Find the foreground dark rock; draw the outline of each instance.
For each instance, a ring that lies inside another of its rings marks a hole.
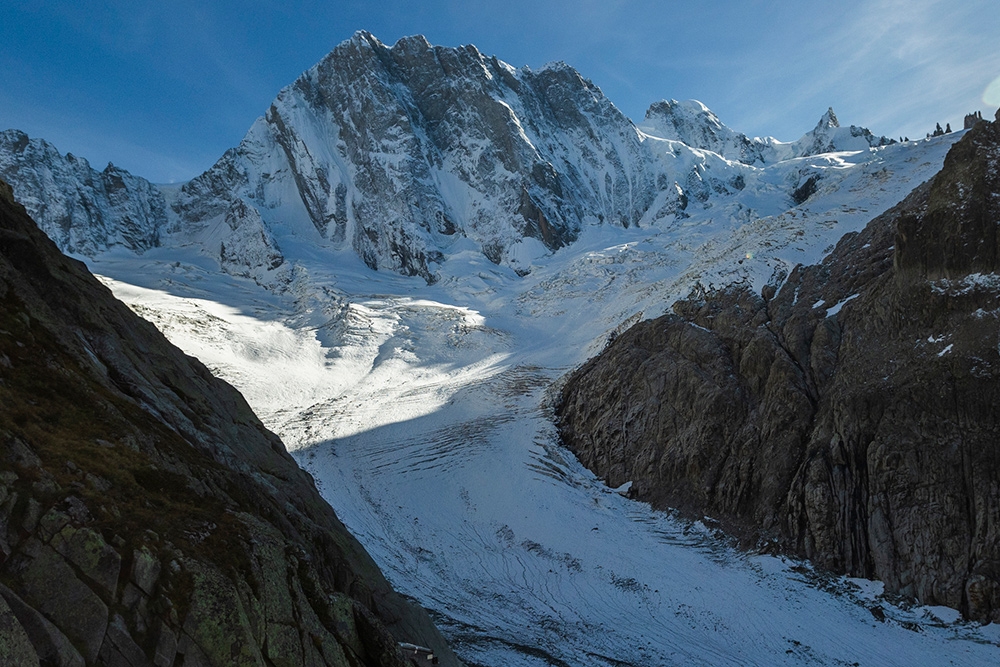
[[[692,515],[710,514],[749,545],[764,540],[837,572],[882,579],[889,591],[962,610],[971,619],[1000,621],[1000,326],[1000,249],[996,226],[1000,219],[1000,123],[978,123],[950,152],[941,173],[858,234],[847,235],[821,265],[796,268],[777,292],[768,286],[760,296],[743,285],[712,293],[698,292],[673,306],[672,314],[634,326],[567,380],[558,414],[564,443],[613,487],[631,480],[634,495],[659,507],[674,507]]]
[[[338,665],[407,665],[397,643],[405,641],[433,648],[443,664],[459,665],[424,612],[396,594],[273,434],[267,432],[238,393],[167,342],[152,325],[136,317],[78,263],[63,256],[13,200],[9,187],[0,181],[0,579],[0,665]]]

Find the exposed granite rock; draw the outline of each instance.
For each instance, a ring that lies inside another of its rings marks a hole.
[[[763,297],[740,285],[716,292],[695,291],[668,315],[633,326],[567,380],[559,410],[562,440],[613,487],[632,480],[632,494],[659,507],[676,507],[689,514],[714,516],[747,544],[762,542],[810,558],[825,569],[884,580],[888,590],[962,610],[971,619],[1000,621],[1000,287],[996,225],[1000,218],[1000,123],[978,123],[951,149],[941,173],[857,234],[847,235],[820,265],[796,268],[777,292],[765,287]]]
[[[0,584],[0,594],[9,606],[17,620],[26,633],[39,661],[43,664],[50,664],[59,667],[85,667],[84,659],[64,634],[38,611],[28,605],[9,589]]]
[[[274,435],[265,429],[236,391],[168,343],[150,324],[136,317],[78,263],[63,256],[13,200],[10,187],[0,181],[0,596],[0,660],[3,664],[169,666],[178,665],[404,665],[399,641],[433,646],[442,664],[459,665],[425,613],[396,594]]]
[[[39,657],[29,639],[26,631],[2,596],[0,596],[0,664],[9,665],[17,665],[25,667],[39,667]]]

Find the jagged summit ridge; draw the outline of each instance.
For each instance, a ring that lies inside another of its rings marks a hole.
[[[870,148],[888,145],[896,142],[884,136],[877,137],[867,128],[852,125],[845,128],[841,126],[834,111],[831,106],[817,124],[815,128],[795,143],[797,156],[804,156],[837,151],[864,150]]]
[[[70,154],[63,155],[51,144],[41,139],[33,139],[18,130],[0,131],[0,176],[14,185],[15,195],[46,233],[66,252],[93,255],[110,247],[121,246],[138,253],[158,245],[167,220],[165,200],[157,188],[144,179],[134,176],[110,163],[103,171],[94,170],[86,160]]]
[[[370,266],[433,279],[432,263],[440,261],[450,244],[466,238],[497,263],[512,263],[514,246],[528,243],[540,254],[572,242],[583,224],[603,222],[625,226],[635,225],[652,205],[658,191],[652,159],[631,122],[590,82],[566,64],[555,64],[536,70],[516,69],[471,47],[433,47],[421,36],[405,38],[388,48],[369,33],[358,32],[280,93],[265,115],[256,122],[239,147],[225,155],[210,171],[186,185],[175,206],[182,227],[200,224],[240,197],[258,209],[266,222],[294,220],[300,227],[312,226],[318,235],[353,249]]]
[[[860,150],[887,145],[894,142],[886,137],[875,137],[867,128],[852,126],[842,129],[832,107],[821,117],[815,128],[794,142],[786,143],[771,137],[751,138],[728,127],[706,106],[698,100],[679,101],[665,99],[650,106],[639,129],[648,135],[681,142],[689,146],[717,153],[729,160],[760,167],[784,160],[830,152]]]

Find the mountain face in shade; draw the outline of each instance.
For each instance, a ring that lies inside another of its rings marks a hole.
[[[424,612],[396,595],[367,554],[320,497],[311,478],[296,465],[276,436],[264,428],[237,391],[169,343],[152,325],[134,315],[76,261],[63,256],[13,199],[10,188],[0,181],[0,578],[0,662],[6,665],[331,665],[407,665],[399,641],[434,647],[443,664],[459,665]]]
[[[92,169],[86,160],[69,154],[63,156],[49,143],[40,139],[31,139],[23,133],[15,130],[0,132],[0,177],[15,185],[17,197],[42,229],[63,251],[91,256],[108,248],[121,247],[139,253],[158,245],[167,222],[167,207],[161,192],[150,183],[110,164],[101,172]]]
[[[882,580],[890,591],[962,610],[970,619],[1000,622],[1000,501],[996,491],[1000,483],[1000,360],[996,335],[1000,304],[1000,248],[998,244],[1000,123],[979,122],[951,149],[939,174],[857,234],[848,234],[820,265],[796,267],[779,288],[766,286],[761,295],[743,286],[696,292],[674,305],[671,314],[636,325],[570,377],[563,392],[560,416],[563,441],[612,486],[631,481],[633,495],[661,506],[719,517],[748,543],[770,540],[831,570]]]

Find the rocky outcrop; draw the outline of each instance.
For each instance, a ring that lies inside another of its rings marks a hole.
[[[983,119],[981,111],[978,111],[968,114],[964,117],[964,129],[970,129],[976,124]]]
[[[40,139],[30,139],[25,133],[15,130],[0,132],[0,177],[12,185],[18,200],[42,229],[63,251],[91,256],[112,247],[123,247],[138,253],[158,245],[167,223],[166,203],[160,191],[150,183],[110,164],[101,172],[92,169],[86,160],[70,154],[62,155],[52,144]]]
[[[0,567],[0,663],[23,665],[186,665],[409,665],[398,642],[433,647],[443,664],[458,665],[426,614],[396,594],[272,433],[267,432],[238,393],[167,342],[152,325],[136,317],[78,263],[63,256],[13,200],[10,188],[0,183]]]
[[[883,580],[890,591],[962,610],[970,619],[1000,621],[1000,357],[1000,284],[996,227],[1000,214],[1000,123],[977,123],[950,151],[940,174],[857,234],[847,235],[820,265],[796,268],[779,288],[767,285],[759,295],[743,284],[712,293],[700,290],[673,306],[673,313],[632,327],[567,380],[558,412],[563,442],[613,487],[632,480],[632,494],[657,506],[715,517],[747,544],[762,543],[799,554],[830,570]]]

